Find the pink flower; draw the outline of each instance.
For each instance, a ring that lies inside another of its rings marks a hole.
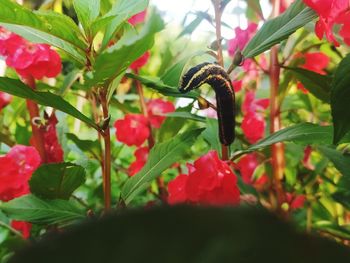
[[[17,221],[13,220],[11,223],[11,227],[18,231],[22,233],[24,239],[28,239],[30,237],[30,233],[32,226],[30,223],[22,221]]]
[[[228,41],[228,51],[230,56],[234,56],[237,50],[242,51],[246,45],[256,32],[258,25],[254,23],[249,23],[247,29],[242,29],[238,27],[234,29],[235,31],[235,38],[232,39]]]
[[[249,113],[258,111],[262,111],[268,108],[269,106],[269,99],[265,98],[266,99],[256,99],[255,96],[255,92],[253,91],[247,91],[245,95],[244,100],[242,106],[242,112],[245,113]]]
[[[139,70],[142,67],[148,62],[150,55],[150,51],[146,51],[145,53],[133,62],[130,66],[131,69],[135,71]]]
[[[250,113],[244,115],[244,116],[241,127],[246,138],[250,143],[255,143],[264,137],[265,128],[266,124],[264,118],[259,114],[250,112]]]
[[[126,144],[129,146],[135,145],[137,146],[141,146],[149,136],[150,132],[148,125],[148,121],[146,117],[141,114],[127,114],[124,119],[116,121],[114,125],[116,129],[116,134],[117,140]]]
[[[196,160],[193,165],[188,165],[188,175],[182,174],[169,183],[168,188],[169,195],[168,202],[171,204],[182,203],[184,202],[193,204],[214,205],[239,205],[240,195],[237,183],[236,175],[232,171],[226,162],[220,160],[216,152],[211,150],[210,152]]]
[[[0,110],[7,106],[12,100],[12,96],[9,94],[4,92],[0,92]]]
[[[161,100],[163,99],[153,99],[155,100],[150,100],[147,104],[148,114],[149,120],[152,126],[156,128],[160,128],[161,125],[164,121],[166,117],[167,116],[163,116],[163,114],[173,112],[175,111],[175,108],[172,102]]]
[[[34,147],[30,147],[21,145],[16,145],[4,156],[0,157],[0,200],[4,201],[8,201],[15,198],[23,195],[29,193],[29,187],[28,182],[32,174],[39,166],[41,162],[40,156]]]
[[[235,92],[239,92],[242,88],[243,82],[243,80],[236,80],[238,81],[233,81],[232,84]]]
[[[134,155],[136,158],[136,160],[132,163],[128,169],[128,172],[129,176],[132,176],[139,172],[143,167],[147,161],[149,151],[148,147],[140,147],[142,148],[138,148],[135,152]]]
[[[141,12],[137,14],[136,14],[130,18],[128,20],[129,23],[134,26],[136,25],[144,22],[146,15],[146,10],[145,10]]]

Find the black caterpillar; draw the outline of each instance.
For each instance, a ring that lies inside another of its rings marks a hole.
[[[219,134],[220,142],[225,145],[229,145],[235,140],[235,96],[233,87],[229,76],[221,66],[211,63],[202,63],[190,69],[187,73],[183,75],[180,85],[179,92],[185,93],[199,87],[205,83],[209,84],[214,89],[216,94],[217,110],[219,129]]]

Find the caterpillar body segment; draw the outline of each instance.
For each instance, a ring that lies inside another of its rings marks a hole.
[[[209,84],[214,90],[216,94],[217,110],[219,129],[219,134],[220,142],[225,145],[229,145],[235,140],[235,97],[234,90],[230,78],[223,68],[216,64],[212,63],[202,63],[188,70],[183,76],[180,83],[179,92],[185,93],[197,88],[198,88],[205,83]]]

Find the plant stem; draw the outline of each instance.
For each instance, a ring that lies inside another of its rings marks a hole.
[[[23,238],[22,234],[20,232],[13,228],[9,225],[5,223],[0,221],[0,227],[6,228],[7,229],[14,234],[20,237],[21,238]]]
[[[217,51],[217,60],[218,64],[222,67],[224,67],[223,56],[221,41],[221,19],[222,15],[221,4],[221,0],[212,0],[214,6],[215,14],[215,27],[216,31]],[[221,146],[222,155],[221,153],[222,160],[229,160],[229,151],[228,146],[227,146],[223,144]]]
[[[278,60],[278,50],[277,46],[271,47],[270,62],[270,83],[271,87],[270,100],[270,132],[274,133],[280,129],[281,127],[280,109],[278,95],[280,72],[280,68]],[[272,145],[272,162],[273,176],[272,180],[274,188],[276,193],[277,199],[277,210],[280,210],[285,198],[284,196],[284,192],[281,180],[283,179],[284,169],[284,146],[281,142],[276,144]],[[273,5],[273,17],[277,17],[279,14],[280,0],[274,0]]]
[[[30,100],[26,100],[27,109],[28,109],[30,117],[30,123],[32,130],[33,138],[33,143],[39,154],[43,163],[47,163],[47,158],[44,143],[44,130],[39,126],[42,124],[37,124],[33,122],[37,119],[41,120],[40,119],[40,116],[39,109],[38,105],[34,102]],[[34,90],[36,87],[35,81],[33,77],[26,77],[21,80],[27,85]]]
[[[147,106],[145,102],[145,100],[143,90],[141,83],[137,80],[135,80],[136,87],[140,100],[141,111],[143,115],[147,118],[149,117],[148,115]],[[161,177],[157,177],[156,181],[158,186],[160,199],[164,202],[168,201],[167,200],[167,196],[168,194],[162,178]],[[152,131],[152,126],[151,128],[150,122],[148,125],[150,133],[148,139],[148,145],[149,149],[152,149],[155,144],[155,142]],[[135,74],[138,74],[138,71],[135,71]]]
[[[110,132],[109,123],[105,129],[101,135],[102,135],[104,142],[104,149],[103,172],[103,179],[104,199],[104,203],[105,209],[106,211],[110,210],[111,206],[111,147]],[[103,112],[104,121],[108,121],[109,122],[109,112],[107,98],[107,90],[105,89],[101,89],[100,92],[100,101],[102,106]]]

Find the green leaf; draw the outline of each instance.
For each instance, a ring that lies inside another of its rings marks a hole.
[[[199,95],[200,94],[196,91],[191,91],[187,93],[180,93],[176,87],[171,87],[167,85],[164,84],[160,79],[151,77],[143,76],[136,75],[132,73],[126,73],[125,76],[134,79],[138,80],[144,85],[149,88],[151,88],[155,90],[161,94],[165,96],[175,97],[179,97],[197,99]]]
[[[300,68],[289,68],[287,69],[292,70],[297,79],[302,83],[304,87],[308,90],[317,98],[329,104],[330,100],[331,84],[332,80],[329,76],[325,75],[322,75],[315,72]]]
[[[18,80],[5,77],[0,77],[0,91],[6,92],[14,96],[17,96],[23,98],[32,100],[42,105],[52,107],[68,114],[84,122],[99,131],[99,127],[94,123],[94,121],[84,115],[70,104],[59,96],[56,95],[49,92],[43,92],[35,91]]]
[[[180,33],[177,37],[178,38],[182,37],[183,36],[188,34],[191,35],[199,25],[200,25],[204,18],[203,16],[197,15]]]
[[[78,16],[78,18],[84,29],[86,33],[90,33],[90,26],[94,20],[98,17],[100,10],[100,0],[89,1],[83,0],[74,0],[73,2],[74,8]]]
[[[147,188],[152,180],[153,180],[174,163],[182,159],[187,150],[189,149],[203,130],[204,129],[198,129],[185,132],[176,136],[170,140],[162,143],[156,144],[154,148],[150,152],[147,162],[140,172],[135,175],[127,180],[122,190],[122,197],[127,205],[138,193],[139,193]]]
[[[113,37],[115,33],[119,30],[123,22],[132,16],[146,9],[149,3],[149,0],[118,0],[111,9],[103,18],[107,18],[111,17],[111,18],[106,29],[102,43],[102,49],[104,49],[108,44]]]
[[[305,6],[302,0],[296,0],[283,14],[271,20],[267,21],[249,42],[243,51],[244,58],[251,58],[256,56],[269,49],[276,44],[287,38],[297,30],[317,17],[316,13],[310,8]]]
[[[350,74],[349,76],[350,68],[350,55],[347,55],[340,63],[335,73],[334,80],[332,85],[331,98],[331,102],[332,114],[334,125],[334,144],[338,143],[346,133],[350,131],[350,113],[349,109],[350,87]]]
[[[206,118],[201,116],[190,113],[190,112],[181,111],[179,112],[173,112],[164,114],[160,114],[168,117],[179,118],[183,118],[188,120],[192,120],[205,123],[206,122]]]
[[[85,178],[86,174],[84,168],[78,165],[70,163],[52,163],[50,164],[44,164],[39,167],[33,174],[29,182],[31,193],[39,197],[46,199],[68,199],[75,190],[81,185],[85,182]]]
[[[331,126],[320,126],[315,124],[309,123],[301,123],[283,129],[274,133],[267,137],[261,140],[257,143],[251,146],[246,150],[242,152],[249,152],[264,148],[278,142],[288,141],[305,145],[316,144],[331,144],[331,140],[332,128]]]
[[[166,85],[174,87],[178,87],[183,71],[184,68],[191,58],[205,54],[205,51],[198,51],[198,52],[180,60],[167,70],[160,78],[162,82]]]
[[[4,26],[11,31],[16,33],[26,38],[31,41],[39,43],[46,43],[61,49],[65,51],[81,64],[85,64],[85,49],[87,48],[87,44],[77,25],[67,16],[53,12],[46,12],[36,11],[34,12],[19,5],[9,0],[0,0],[0,25]]]
[[[12,200],[8,202],[0,204],[0,209],[5,213],[12,219],[16,220],[25,221],[38,224],[66,224],[73,221],[77,220],[81,220],[85,218],[84,211],[82,210],[74,204],[68,201],[59,199],[53,200],[43,200],[33,195],[29,194]]]
[[[205,140],[208,142],[212,149],[216,150],[219,155],[221,155],[221,145],[218,134],[218,121],[215,119],[211,118],[207,118],[206,121],[206,128],[204,132],[202,134]]]
[[[318,148],[323,154],[325,156],[331,161],[332,161],[336,169],[343,174],[343,176],[350,178],[350,155],[344,154],[343,154],[335,149],[329,147],[323,146],[318,146]]]
[[[147,262],[151,252],[158,248],[152,262],[186,263],[190,262],[197,263],[226,263],[230,262],[243,263],[256,263],[260,262],[281,263],[300,263],[315,262],[319,263],[344,262],[350,262],[350,252],[349,248],[329,238],[321,237],[304,233],[299,229],[265,210],[252,207],[236,207],[170,206],[157,206],[149,209],[143,208],[123,211],[65,230],[63,234],[48,238],[41,238],[13,256],[8,263],[26,263],[30,262],[41,263],[74,263],[79,262],[90,263],[121,262],[134,263]],[[346,240],[350,235],[348,230]]]
[[[135,31],[129,32],[129,34],[125,34],[117,43],[103,52],[96,58],[96,62],[94,66],[94,71],[92,72],[92,78],[87,80],[87,85],[91,87],[96,85],[105,86],[113,81],[117,77],[124,73],[126,69],[130,66],[130,64],[142,55],[153,46],[155,34],[164,28],[164,24],[159,14],[153,13],[147,23],[143,27],[139,34]],[[89,74],[88,77],[91,77]]]
[[[91,140],[82,140],[78,138],[75,134],[70,133],[66,133],[67,140],[68,139],[72,141],[76,144],[78,148],[84,152],[88,152],[92,154],[94,157],[98,157],[100,155],[101,151],[101,145],[98,141],[98,140],[93,141]]]

